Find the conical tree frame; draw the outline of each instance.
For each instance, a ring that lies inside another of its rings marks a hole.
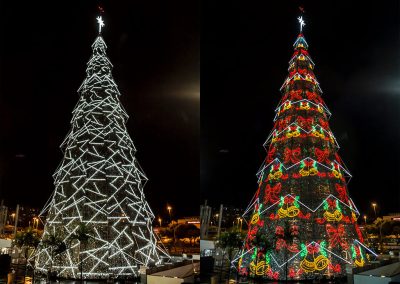
[[[289,63],[289,73],[280,90],[284,95],[275,111],[274,126],[272,131],[264,145],[267,151],[267,156],[257,175],[259,187],[244,215],[248,220],[248,232],[242,249],[233,263],[241,276],[280,280],[297,280],[344,276],[346,272],[346,265],[362,267],[375,253],[365,246],[362,234],[357,224],[359,213],[348,192],[347,184],[351,176],[338,154],[339,146],[329,126],[330,113],[321,96],[322,91],[314,74],[314,64],[308,52],[308,44],[301,32],[294,43],[294,53]]]
[[[106,45],[100,33],[92,46],[93,52],[86,69],[87,76],[77,92],[81,95],[73,113],[70,131],[61,146],[64,156],[53,176],[55,189],[41,215],[47,214],[43,237],[35,257],[36,263],[35,268],[37,272],[47,274],[52,270],[58,277],[80,279],[81,265],[84,279],[97,279],[137,277],[140,266],[147,266],[160,263],[164,257],[169,258],[168,254],[157,245],[158,237],[153,233],[152,224],[154,216],[145,198],[143,188],[147,180],[135,157],[136,150],[125,126],[128,116],[119,101],[120,93],[111,75],[112,65],[106,55]],[[72,237],[80,225],[84,224],[91,233],[87,243],[81,243]],[[60,249],[63,245],[49,245],[46,241],[52,236],[67,247],[63,253]]]

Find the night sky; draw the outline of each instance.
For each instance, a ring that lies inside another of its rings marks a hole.
[[[201,66],[201,199],[218,207],[220,203],[246,208],[257,189],[256,173],[267,154],[262,146],[273,127],[274,110],[282,96],[279,90],[287,75],[288,63],[293,53],[293,44],[299,31],[297,18],[300,14],[299,5],[303,6],[306,12],[303,16],[306,22],[303,32],[309,45],[310,55],[316,65],[314,70],[323,92],[323,98],[331,112],[330,126],[341,148],[339,153],[353,177],[348,185],[350,195],[361,213],[372,217],[374,213],[370,203],[376,201],[378,214],[400,212],[400,39],[400,1],[371,2],[347,1],[266,1],[218,4],[210,0],[202,6]]]
[[[98,29],[96,19],[99,4],[103,7],[105,24],[102,34],[108,46],[107,54],[114,66],[113,75],[122,95],[120,99],[129,116],[127,127],[138,151],[137,158],[149,180],[144,190],[155,215],[167,216],[166,202],[173,206],[172,214],[176,216],[199,215],[199,174],[200,48],[199,3],[195,1],[177,1],[76,1],[72,3],[64,1],[31,1],[23,4],[18,1],[1,1],[0,8],[2,12],[0,20],[0,196],[10,208],[17,203],[42,208],[54,189],[52,175],[62,159],[62,153],[59,147],[70,129],[71,113],[78,100],[77,90],[86,76],[85,69],[92,52],[91,45],[96,38]]]

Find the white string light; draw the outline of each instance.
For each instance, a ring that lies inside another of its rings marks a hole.
[[[73,112],[70,131],[61,146],[64,153],[64,158],[54,174],[55,191],[41,213],[42,218],[47,210],[47,215],[43,237],[44,240],[51,234],[58,234],[65,243],[70,243],[70,237],[76,232],[79,223],[83,223],[93,230],[91,238],[85,248],[81,249],[78,241],[73,241],[67,251],[52,259],[50,249],[41,243],[36,254],[36,270],[46,273],[51,265],[60,277],[73,278],[80,278],[80,258],[83,262],[83,275],[85,279],[125,276],[138,276],[138,265],[148,266],[152,263],[160,263],[162,257],[169,258],[168,253],[157,245],[158,237],[153,233],[152,222],[154,215],[144,196],[143,188],[147,180],[135,157],[136,150],[125,126],[128,116],[119,102],[119,92],[111,74],[112,66],[105,53],[106,44],[100,35],[92,45],[93,54],[87,65],[87,76],[79,89],[80,98]],[[98,16],[99,34],[104,24],[102,18]]]

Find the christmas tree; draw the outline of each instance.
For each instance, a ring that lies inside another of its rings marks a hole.
[[[140,265],[146,266],[159,263],[162,256],[168,255],[157,246],[157,241],[152,229],[153,214],[144,196],[143,189],[147,179],[140,167],[135,156],[136,150],[125,126],[128,116],[119,101],[120,94],[111,74],[112,65],[106,54],[106,45],[101,34],[101,29],[104,25],[102,18],[98,16],[99,34],[92,45],[93,53],[87,65],[86,77],[78,91],[80,95],[79,100],[73,112],[70,131],[61,146],[64,156],[54,175],[55,189],[44,210],[47,214],[43,236],[36,255],[36,272],[55,273],[60,277],[71,278],[80,278],[93,279],[127,277],[137,276]],[[83,238],[78,236],[83,234]]]
[[[359,213],[348,193],[347,184],[351,176],[337,153],[339,147],[329,127],[328,121],[330,113],[321,96],[322,91],[313,71],[314,65],[308,52],[308,45],[302,33],[303,19],[299,16],[300,32],[294,44],[294,53],[289,63],[289,74],[280,90],[283,96],[276,110],[274,129],[264,145],[268,154],[258,174],[258,189],[245,214],[250,213],[248,233],[237,260],[239,275],[272,279],[312,279],[326,277],[338,277],[346,274],[345,264],[361,267],[368,261],[369,253],[373,253],[363,243],[363,237],[357,223]]]

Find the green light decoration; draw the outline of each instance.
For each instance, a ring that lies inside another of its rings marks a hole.
[[[252,260],[256,259],[257,253],[257,247],[256,249],[255,247],[254,252],[252,256]]]
[[[299,196],[295,196],[293,204],[296,208],[299,208],[299,202],[298,204]]]
[[[307,256],[307,254],[308,254],[306,245],[303,243],[301,243],[301,247],[300,256],[303,257]]]
[[[282,207],[284,203],[284,197],[282,196],[281,195],[280,200],[279,206]]]
[[[323,241],[319,244],[320,252],[324,257],[327,257],[327,253],[325,249],[326,245],[326,241]]]
[[[265,260],[266,264],[269,264],[270,262],[270,257],[269,252],[266,252],[265,256]]]
[[[352,254],[352,258],[355,259],[356,257],[356,252],[353,244],[351,248]]]
[[[323,207],[325,211],[328,210],[329,206],[327,201],[325,199],[323,203],[324,204]]]
[[[340,204],[338,200],[336,200],[336,206],[338,211],[342,213],[342,208],[341,210]]]
[[[302,160],[300,164],[300,168],[303,169],[305,166],[304,160]]]

